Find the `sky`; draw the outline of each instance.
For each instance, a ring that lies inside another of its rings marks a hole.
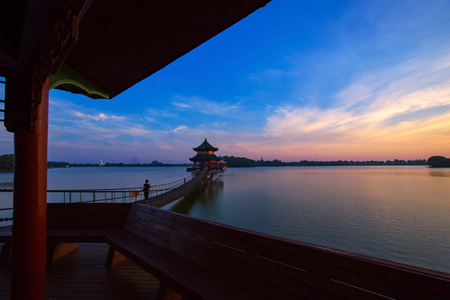
[[[140,163],[156,161],[171,163],[188,162],[196,153],[192,150],[206,139],[220,149],[216,154],[268,160],[279,159],[283,161],[318,160],[369,160],[424,159],[434,155],[450,156],[450,17],[450,0],[320,1],[274,0],[267,5],[123,93],[110,100],[96,100],[58,90],[50,91],[48,160],[80,163],[115,162],[129,163],[136,160]],[[0,153],[13,153],[13,135],[1,127],[0,132]]]

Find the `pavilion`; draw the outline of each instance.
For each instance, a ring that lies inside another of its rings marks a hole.
[[[0,11],[0,76],[5,78],[5,116],[4,123],[7,130],[14,133],[15,170],[14,175],[14,204],[12,238],[12,264],[11,299],[45,299],[46,281],[47,156],[49,89],[56,88],[85,95],[93,99],[104,98],[111,99],[140,81],[146,78],[268,3],[271,0],[214,0],[169,1],[147,0],[122,1],[114,0],[103,1],[86,0],[18,0],[4,2]]]
[[[224,165],[219,165],[219,162],[223,160],[215,155],[214,152],[219,150],[218,149],[209,144],[206,138],[205,138],[204,142],[193,150],[197,152],[196,156],[189,158],[193,163],[193,167],[188,169],[188,171],[204,170],[206,166],[207,170],[219,170],[223,169]]]

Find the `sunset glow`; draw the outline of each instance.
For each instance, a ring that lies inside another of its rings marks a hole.
[[[239,156],[257,159],[292,161],[309,160],[364,160],[425,159],[433,155],[450,156],[450,3],[446,1],[316,1],[274,0],[266,6],[112,100],[95,100],[53,89],[50,94],[49,160],[76,162],[130,162],[130,157],[138,157],[140,163],[156,160],[175,163],[186,162],[193,154],[192,148],[198,146],[206,137],[212,145],[219,148],[218,155]],[[3,128],[0,134],[0,152],[13,153],[13,135]]]

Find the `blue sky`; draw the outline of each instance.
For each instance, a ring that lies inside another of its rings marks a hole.
[[[214,146],[219,148],[218,154],[290,161],[308,160],[360,160],[415,159],[438,155],[450,156],[450,17],[450,1],[302,1],[274,0],[269,4],[143,81],[111,100],[95,100],[56,90],[50,91],[49,160],[76,162],[129,162],[135,155],[142,163],[156,160],[166,162],[187,162],[195,153],[191,150],[206,138]],[[12,135],[3,129],[0,133],[0,152],[12,153]]]

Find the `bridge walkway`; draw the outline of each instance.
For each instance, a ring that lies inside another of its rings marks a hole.
[[[161,207],[177,200],[193,191],[200,186],[203,181],[208,177],[209,171],[207,170],[203,170],[198,172],[194,178],[179,186],[173,189],[161,194],[151,197],[147,200],[135,201],[139,203],[145,204],[156,207]]]

